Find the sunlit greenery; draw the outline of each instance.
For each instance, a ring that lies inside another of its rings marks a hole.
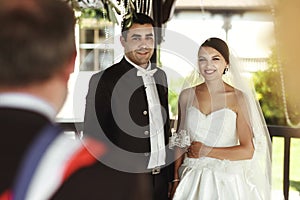
[[[81,12],[81,17],[86,18],[94,18],[98,19],[104,18],[108,17],[106,16],[107,14],[105,9],[97,9],[85,8],[87,9],[82,9]]]
[[[283,98],[285,97],[288,101],[290,97],[286,94],[283,94],[282,89],[282,81],[280,78],[280,67],[278,63],[278,59],[276,51],[273,51],[272,55],[268,58],[268,69],[263,71],[259,71],[253,74],[253,80],[255,87],[256,93],[263,111],[267,124],[271,125],[288,125],[286,121],[286,117],[284,113],[284,109]],[[292,122],[298,122],[300,114],[298,108],[294,105],[288,105],[288,113],[290,118]]]
[[[277,55],[275,51],[268,60],[268,69],[263,71],[259,71],[253,74],[253,80],[257,96],[267,123],[268,124],[282,125],[286,125],[284,113],[284,107],[283,103],[282,96],[281,84],[279,67],[277,61]]]
[[[272,186],[273,190],[282,190],[283,188],[283,170],[284,148],[284,138],[274,137],[272,143],[272,151],[273,149],[272,158]],[[291,145],[290,170],[290,190],[296,191],[300,191],[300,172],[299,168],[300,164],[299,154],[300,150],[300,139],[293,138],[291,141]]]
[[[263,111],[266,121],[268,125],[287,125],[287,124],[284,112],[283,97],[282,89],[280,75],[280,69],[278,63],[278,58],[275,50],[268,60],[268,69],[264,71],[259,71],[253,74],[253,80],[255,87],[256,93]],[[274,137],[272,143],[272,188],[275,190],[283,190],[283,170],[284,148],[284,139],[282,138]],[[300,191],[300,172],[299,168],[300,164],[300,160],[298,159],[300,150],[300,139],[293,138],[291,141],[291,145],[290,170],[290,190]],[[296,109],[292,109],[288,111],[290,116],[295,119],[298,114]]]

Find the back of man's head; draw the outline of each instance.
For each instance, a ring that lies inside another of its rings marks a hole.
[[[67,4],[61,0],[28,0],[24,1],[16,0],[0,0],[0,25],[1,29],[0,34],[0,86],[17,87],[42,82],[49,79],[55,74],[63,70],[63,65],[73,57],[76,50],[75,46],[74,31],[75,19],[73,10]]]

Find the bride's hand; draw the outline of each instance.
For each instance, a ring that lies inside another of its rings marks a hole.
[[[199,158],[200,156],[200,150],[202,146],[202,143],[197,141],[193,141],[187,150],[187,156],[190,158]]]

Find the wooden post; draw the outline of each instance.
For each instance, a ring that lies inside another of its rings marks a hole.
[[[284,196],[285,200],[288,200],[289,198],[289,186],[290,186],[289,182],[290,164],[290,145],[291,137],[285,137],[284,140],[284,171],[283,184]]]

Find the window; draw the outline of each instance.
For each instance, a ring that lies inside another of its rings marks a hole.
[[[113,43],[114,28],[114,24],[104,19],[88,18],[84,18],[80,20],[79,37],[79,54],[80,64],[79,71],[97,71],[105,69],[110,66],[113,62],[114,58]]]

